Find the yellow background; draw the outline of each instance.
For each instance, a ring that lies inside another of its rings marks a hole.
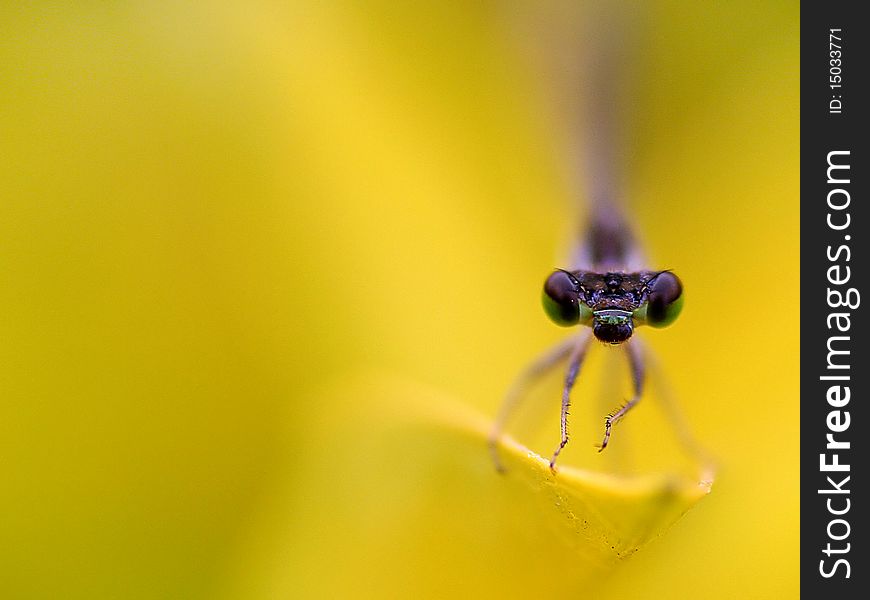
[[[557,128],[547,113],[542,81],[524,60],[504,16],[516,7],[475,3],[157,2],[3,3],[0,9],[0,584],[6,597],[318,597],[328,593],[389,598],[392,589],[425,593],[450,580],[452,593],[583,596],[567,560],[546,577],[515,554],[546,555],[548,545],[518,533],[532,508],[500,505],[498,487],[487,488],[499,515],[513,515],[514,525],[462,515],[463,478],[443,481],[443,497],[408,494],[390,502],[393,479],[427,480],[405,460],[392,472],[364,460],[380,435],[355,382],[374,371],[402,381],[409,405],[448,400],[493,416],[510,379],[538,352],[565,334],[546,321],[537,296],[544,276],[558,263],[570,227]],[[689,292],[685,312],[673,328],[644,336],[654,348],[696,433],[720,463],[714,491],[671,530],[621,566],[605,583],[608,598],[781,598],[798,596],[799,21],[795,2],[657,3],[648,9],[649,33],[630,110],[635,125],[625,185],[643,239],[657,264],[677,269]],[[402,511],[405,555],[376,547],[379,533],[396,524],[385,511]],[[354,492],[343,498],[319,499],[332,477]],[[485,558],[492,571],[472,568],[471,550]],[[343,506],[335,522],[317,507]],[[484,455],[474,477],[490,477]],[[444,526],[468,539],[432,534]],[[347,532],[356,515],[371,522]]]

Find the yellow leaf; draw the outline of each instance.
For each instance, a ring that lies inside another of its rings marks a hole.
[[[497,474],[486,447],[489,419],[454,399],[410,381],[368,373],[346,380],[308,399],[322,407],[333,406],[329,419],[311,423],[304,439],[293,440],[299,449],[320,449],[284,477],[284,492],[276,494],[272,509],[263,513],[261,523],[245,548],[235,584],[250,597],[284,597],[288,594],[310,597],[393,597],[495,594],[533,597],[587,591],[602,583],[619,562],[662,533],[710,490],[710,483],[679,476],[653,473],[627,477],[562,466],[555,475],[550,472],[548,461],[508,437],[500,447],[508,473]]]

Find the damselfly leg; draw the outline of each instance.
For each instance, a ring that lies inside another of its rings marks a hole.
[[[599,452],[603,451],[608,445],[611,435],[611,428],[626,415],[626,413],[640,401],[643,391],[645,375],[645,366],[643,350],[638,340],[634,340],[624,346],[629,362],[632,374],[633,392],[633,397],[625,404],[616,411],[605,418],[605,431],[603,440],[599,447]]]
[[[534,384],[554,369],[580,343],[580,339],[572,337],[561,342],[540,356],[523,371],[513,384],[507,394],[492,428],[488,440],[489,449],[496,468],[500,472],[504,472],[504,467],[499,455],[497,446],[509,419],[529,390]]]
[[[581,339],[571,354],[567,372],[565,377],[562,395],[562,402],[560,422],[561,426],[561,440],[550,461],[550,467],[551,471],[555,471],[555,463],[559,455],[568,442],[568,417],[570,405],[570,395],[581,367],[587,351],[591,337],[588,332]]]

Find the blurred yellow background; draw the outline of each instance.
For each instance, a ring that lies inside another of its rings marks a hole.
[[[408,453],[435,468],[430,473],[399,453],[393,465],[382,465],[381,418],[366,395],[370,372],[408,405],[450,403],[493,416],[511,379],[533,356],[566,333],[548,323],[539,305],[539,286],[550,269],[561,264],[570,222],[558,127],[547,111],[546,93],[509,27],[513,3],[159,2],[2,3],[0,14],[0,584],[9,598],[407,597],[444,594],[590,597],[577,583],[570,556],[549,559],[547,532],[523,530],[536,509],[505,504],[484,450],[466,472],[447,442]],[[696,434],[718,459],[714,491],[670,530],[601,582],[607,596],[626,598],[781,598],[798,596],[799,22],[796,2],[656,3],[646,8],[647,35],[629,108],[634,126],[625,184],[641,235],[657,265],[676,269],[689,291],[684,316],[667,331],[646,332]],[[468,508],[463,497],[493,503]]]

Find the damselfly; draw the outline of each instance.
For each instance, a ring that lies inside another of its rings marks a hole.
[[[632,380],[632,397],[618,409],[606,415],[599,452],[609,445],[613,427],[640,401],[644,390],[646,363],[643,347],[633,336],[635,327],[643,325],[659,328],[671,324],[681,312],[684,298],[682,282],[669,270],[649,270],[623,214],[616,206],[618,161],[615,109],[611,99],[617,95],[616,74],[622,70],[628,38],[621,26],[608,21],[608,26],[588,34],[593,42],[583,55],[589,58],[588,94],[585,127],[572,129],[582,134],[577,146],[586,146],[588,187],[592,200],[588,224],[570,269],[557,269],[545,280],[542,298],[545,312],[559,326],[583,326],[583,333],[558,345],[527,368],[507,396],[489,437],[489,444],[497,467],[502,470],[496,447],[509,417],[528,387],[567,357],[569,362],[562,389],[560,429],[561,438],[550,460],[550,467],[554,472],[557,459],[568,442],[568,413],[571,402],[571,392],[577,379],[592,337],[624,351],[629,363]],[[582,55],[578,44],[563,44],[571,51],[558,53],[558,58]],[[573,100],[568,93],[564,105],[573,106]],[[576,89],[568,80],[565,90]],[[558,30],[559,23],[553,20],[553,31]],[[570,74],[570,69],[560,69],[561,74]]]

